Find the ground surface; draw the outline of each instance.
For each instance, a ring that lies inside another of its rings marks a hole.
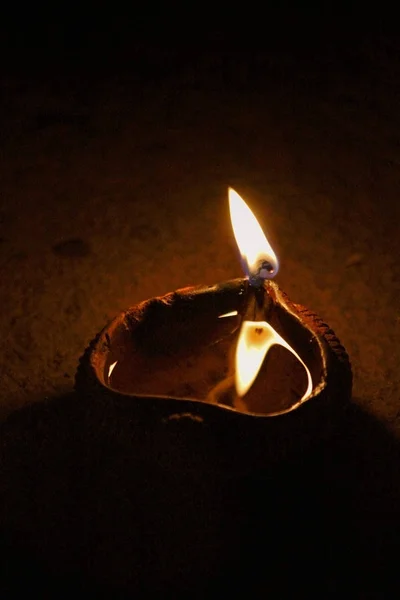
[[[354,372],[354,404],[385,431],[395,449],[400,431],[400,237],[399,233],[400,147],[399,85],[400,63],[389,40],[379,39],[373,47],[362,43],[342,54],[302,55],[296,63],[292,54],[261,54],[249,58],[225,51],[217,57],[212,51],[188,55],[144,48],[121,68],[94,69],[92,64],[33,72],[12,72],[2,82],[1,98],[0,295],[0,413],[2,418],[27,405],[72,390],[77,361],[91,338],[119,311],[140,300],[190,284],[211,283],[241,275],[228,215],[227,186],[234,186],[254,209],[281,261],[278,283],[292,298],[318,312],[335,331],[350,354]],[[382,460],[395,460],[389,451]],[[380,453],[379,443],[370,453]]]
[[[192,283],[209,283],[240,275],[227,209],[227,185],[234,185],[253,207],[278,252],[282,266],[277,280],[290,296],[320,313],[335,330],[351,355],[355,376],[354,395],[363,406],[395,427],[399,409],[399,348],[400,316],[399,213],[398,192],[400,159],[397,66],[366,50],[354,57],[355,67],[340,71],[304,61],[299,72],[281,58],[265,56],[248,61],[228,55],[219,61],[212,56],[195,57],[194,66],[184,64],[163,77],[161,55],[153,58],[160,71],[141,85],[135,72],[97,74],[52,72],[52,78],[9,77],[3,84],[1,195],[1,411],[3,415],[46,394],[71,387],[77,360],[88,341],[116,312],[139,300]]]

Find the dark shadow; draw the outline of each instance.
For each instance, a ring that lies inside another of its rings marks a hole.
[[[261,473],[235,478],[189,468],[181,453],[190,434],[191,423],[182,424],[179,453],[162,446],[151,429],[129,422],[119,410],[90,405],[71,394],[45,403],[32,406],[11,415],[1,428],[0,500],[1,540],[1,595],[5,598],[18,597],[27,588],[43,597],[58,597],[60,592],[128,596],[136,592],[140,597],[159,591],[166,595],[200,598],[210,597],[214,591],[235,592],[249,598],[306,593],[314,593],[323,598],[335,597],[374,598],[395,597],[399,579],[395,565],[400,549],[400,498],[399,443],[377,420],[354,406],[349,410],[335,438],[294,459]]]

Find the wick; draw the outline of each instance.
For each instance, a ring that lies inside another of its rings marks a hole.
[[[269,285],[268,280],[262,280],[258,277],[257,281],[257,285],[252,284],[249,279],[249,285],[247,291],[247,297],[241,321],[266,321],[269,315],[272,302],[268,295],[267,286]]]
[[[263,286],[265,281],[273,278],[276,274],[277,269],[272,265],[270,261],[265,259],[261,259],[258,263],[255,269],[251,270],[249,276],[249,284],[254,287],[258,288]]]
[[[240,324],[234,327],[240,333],[242,321],[268,321],[272,309],[273,301],[268,292],[268,288],[269,284],[268,280],[257,278],[257,285],[252,284],[249,278],[247,285],[246,293],[246,301],[243,309],[240,314],[241,320]],[[227,375],[212,388],[207,395],[206,401],[215,404],[223,404],[234,407],[240,398],[236,393],[234,359],[238,336],[235,336],[230,348],[229,357],[228,371]]]

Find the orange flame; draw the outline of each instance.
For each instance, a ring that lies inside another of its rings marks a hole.
[[[257,280],[269,279],[273,277],[277,274],[279,267],[278,259],[276,255],[264,234],[256,218],[248,206],[235,190],[229,187],[229,201],[231,221],[233,230],[238,247],[241,254],[245,271],[251,282]]]
[[[255,216],[245,202],[231,187],[229,193],[229,200],[232,225],[236,241],[241,254],[246,274],[249,278],[251,284],[255,286],[262,285],[263,280],[273,278],[278,271],[279,267],[278,259],[263,232]],[[236,349],[235,366],[235,381],[237,394],[242,397],[247,393],[253,384],[260,370],[268,352],[273,345],[281,345],[294,355],[304,368],[307,375],[307,388],[300,402],[304,401],[311,393],[313,388],[311,373],[300,357],[288,343],[265,321],[243,321],[241,328]]]

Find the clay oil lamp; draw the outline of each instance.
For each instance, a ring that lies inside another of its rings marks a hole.
[[[82,356],[76,377],[76,389],[89,408],[94,403],[104,411],[103,427],[117,416],[151,433],[160,454],[188,469],[199,467],[227,472],[267,466],[292,453],[297,453],[330,434],[337,425],[351,397],[352,375],[348,355],[329,326],[309,308],[292,302],[274,280],[279,267],[277,258],[255,217],[244,201],[233,189],[229,189],[230,215],[245,277],[210,285],[194,285],[140,302],[117,315],[95,338]]]

